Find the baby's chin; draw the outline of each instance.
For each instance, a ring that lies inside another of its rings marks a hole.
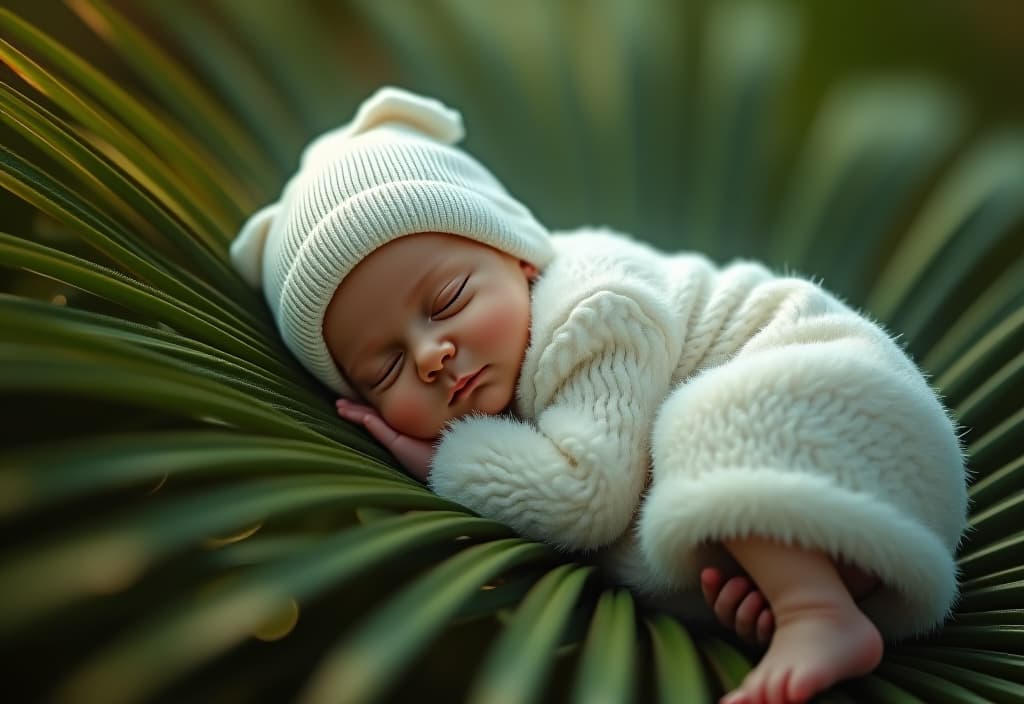
[[[479,402],[471,407],[454,413],[445,419],[435,424],[429,424],[418,422],[404,424],[398,419],[385,419],[397,432],[418,439],[428,441],[437,440],[448,426],[460,420],[473,416],[493,416],[509,414],[516,415],[514,393],[506,392],[485,394],[481,395]]]
[[[462,418],[468,415],[486,415],[490,416],[503,415],[513,410],[515,399],[514,388],[507,390],[502,390],[499,394],[499,389],[495,388],[491,395],[482,397],[479,404],[469,412],[462,414]]]
[[[446,420],[432,437],[436,438],[440,436],[445,428],[458,421],[473,416],[492,416],[505,415],[511,413],[515,416],[514,403],[514,398],[506,399],[495,399],[490,403],[482,403],[476,406],[454,414]]]

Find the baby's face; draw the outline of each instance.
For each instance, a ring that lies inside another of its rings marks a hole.
[[[346,379],[396,431],[422,439],[434,439],[448,422],[474,412],[494,415],[506,409],[513,400],[521,364],[529,341],[530,311],[529,281],[537,274],[533,266],[490,247],[456,235],[425,233],[401,237],[372,252],[349,273],[335,293],[327,309],[323,329],[328,348]]]

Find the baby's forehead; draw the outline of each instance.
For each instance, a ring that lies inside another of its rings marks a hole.
[[[348,281],[358,281],[385,275],[391,277],[391,286],[404,287],[412,276],[418,279],[421,271],[460,257],[465,250],[463,243],[469,243],[465,238],[431,233],[416,233],[399,237],[384,244],[371,252],[352,268],[341,283],[343,288],[354,288]],[[399,278],[392,278],[395,271],[399,272]]]
[[[431,233],[417,233],[392,240],[373,251],[348,272],[338,286],[325,312],[324,327],[341,325],[351,335],[355,335],[394,313],[394,309],[405,301],[411,303],[417,292],[424,287],[435,273],[460,261],[460,243],[469,241],[454,236]]]

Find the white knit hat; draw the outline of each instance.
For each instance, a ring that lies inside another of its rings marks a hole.
[[[251,215],[230,247],[231,262],[253,287],[261,287],[285,344],[309,372],[334,391],[349,398],[357,395],[335,365],[321,332],[325,311],[341,281],[360,261],[377,248],[401,236],[427,231],[460,235],[488,245],[543,269],[554,254],[547,230],[478,161],[454,146],[464,135],[460,114],[437,101],[386,86],[362,104],[351,123],[321,135],[305,148],[298,171],[285,186],[280,200]]]

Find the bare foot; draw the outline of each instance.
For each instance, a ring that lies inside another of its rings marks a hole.
[[[769,649],[758,665],[748,674],[739,688],[721,699],[721,704],[792,704],[803,703],[841,680],[867,674],[879,664],[883,651],[883,641],[876,627],[851,601],[845,604],[826,602],[774,605],[776,627]]]
[[[708,567],[701,570],[700,581],[704,598],[715,614],[721,625],[733,631],[743,640],[751,644],[768,645],[774,630],[774,618],[769,604],[752,580],[744,576],[734,576],[726,579],[721,570],[715,567]],[[856,602],[869,595],[881,584],[877,578],[853,565],[840,562],[836,566],[839,577]]]

